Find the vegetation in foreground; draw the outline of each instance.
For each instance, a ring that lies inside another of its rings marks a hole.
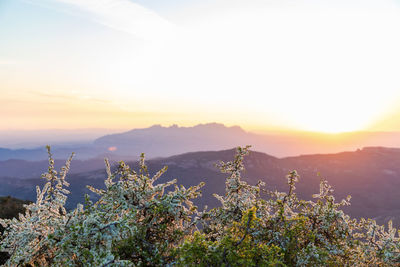
[[[53,159],[49,149],[49,170],[43,177],[48,181],[42,189],[37,186],[37,199],[35,203],[25,205],[26,212],[18,218],[0,220],[5,230],[0,242],[1,249],[10,254],[6,266],[199,266],[400,266],[400,241],[398,233],[389,222],[388,228],[378,225],[371,219],[354,220],[339,209],[349,203],[350,197],[339,202],[335,201],[332,188],[322,178],[319,192],[313,195],[314,201],[307,201],[296,198],[295,186],[300,176],[294,170],[287,175],[288,188],[287,192],[268,191],[262,182],[253,187],[240,179],[243,168],[243,158],[248,152],[248,147],[239,149],[233,161],[220,164],[221,171],[227,174],[225,195],[216,197],[221,203],[219,207],[209,210],[198,211],[192,200],[200,196],[202,184],[188,188],[176,185],[176,180],[157,184],[157,179],[166,171],[166,167],[153,176],[149,175],[142,155],[138,172],[134,170],[121,161],[113,173],[106,160],[107,176],[105,180],[105,191],[88,186],[90,190],[99,195],[99,200],[94,203],[87,197],[86,205],[80,205],[68,213],[64,207],[68,194],[66,178],[72,156],[60,172],[55,171]],[[260,196],[263,190],[270,196],[264,199]],[[174,186],[173,190],[167,187]]]

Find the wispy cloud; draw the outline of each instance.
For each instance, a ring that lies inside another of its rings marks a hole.
[[[173,25],[153,11],[128,0],[40,0],[38,1],[28,1],[33,4],[41,4],[47,7],[53,7],[73,15],[84,17],[90,20],[116,30],[125,32],[131,34],[140,39],[151,40],[168,37],[173,29]]]

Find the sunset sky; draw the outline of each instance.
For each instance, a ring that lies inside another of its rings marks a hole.
[[[175,123],[185,126],[214,121],[232,125],[241,125],[246,129],[255,131],[286,130],[337,132],[362,130],[381,131],[400,131],[400,1],[382,0],[139,0],[0,0],[0,130],[19,129],[129,128],[144,127],[154,124],[169,125]]]

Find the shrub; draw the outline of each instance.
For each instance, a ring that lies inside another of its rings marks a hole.
[[[221,171],[227,174],[225,196],[215,195],[221,204],[216,208],[199,212],[192,201],[200,195],[201,184],[188,188],[176,185],[176,180],[165,183],[156,183],[157,179],[166,171],[166,167],[153,176],[149,175],[142,154],[137,172],[121,161],[113,173],[107,160],[106,162],[107,177],[104,190],[88,187],[100,197],[94,204],[87,196],[86,203],[69,212],[63,208],[69,192],[65,189],[68,185],[65,179],[70,163],[71,157],[59,173],[54,168],[54,161],[49,149],[49,171],[42,176],[48,181],[42,190],[37,189],[37,202],[26,206],[26,212],[17,219],[4,219],[0,221],[6,229],[0,244],[2,249],[12,255],[6,265],[75,266],[305,266],[395,266],[400,264],[400,242],[396,229],[389,223],[387,230],[370,219],[353,220],[341,210],[342,206],[349,205],[350,197],[337,202],[332,194],[333,190],[323,178],[320,184],[320,192],[313,195],[314,201],[307,201],[296,198],[295,186],[300,176],[294,170],[287,175],[288,192],[267,191],[261,182],[254,186],[242,181],[243,159],[248,152],[248,147],[239,148],[234,161],[220,164]],[[261,196],[263,190],[270,196],[264,200]]]

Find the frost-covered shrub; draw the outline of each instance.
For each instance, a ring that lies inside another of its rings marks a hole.
[[[197,209],[190,200],[200,195],[199,188],[203,185],[187,188],[175,186],[176,180],[163,184],[154,184],[159,177],[165,172],[166,167],[151,178],[148,173],[143,154],[140,161],[140,169],[138,173],[120,161],[116,171],[111,173],[110,166],[106,160],[107,176],[105,182],[106,190],[100,190],[90,187],[89,189],[100,195],[100,199],[94,204],[88,198],[85,207],[81,204],[74,210],[68,213],[63,209],[68,191],[63,187],[68,185],[64,179],[70,163],[70,159],[59,175],[54,169],[54,161],[49,151],[50,159],[49,172],[42,176],[49,180],[42,190],[38,189],[38,197],[36,203],[26,206],[27,212],[18,219],[0,221],[6,229],[1,245],[2,249],[10,253],[11,257],[7,264],[11,266],[27,264],[45,266],[62,266],[69,265],[84,266],[135,265],[139,266],[158,265],[164,265],[173,260],[172,253],[174,248],[183,242],[185,236],[190,235],[196,224],[192,217]],[[164,189],[174,184],[176,189],[168,191]]]
[[[195,224],[191,216],[195,214],[196,209],[191,200],[199,196],[199,189],[202,185],[191,187],[187,189],[182,186],[178,187],[175,180],[162,184],[154,184],[159,177],[167,170],[164,168],[152,177],[149,177],[143,154],[140,161],[140,169],[138,173],[121,161],[115,172],[111,173],[110,166],[106,160],[108,178],[105,181],[106,190],[100,190],[90,187],[88,188],[101,197],[96,203],[87,202],[86,207],[80,206],[69,216],[70,220],[64,227],[57,230],[50,238],[59,251],[58,255],[53,259],[57,264],[68,265],[98,266],[115,265],[129,265],[133,263],[138,266],[159,265],[164,265],[173,260],[171,256],[172,249],[180,244],[185,236],[191,234]],[[175,185],[175,190],[165,191],[170,185]]]
[[[319,193],[313,195],[314,201],[299,200],[295,193],[295,185],[300,176],[294,170],[287,175],[288,192],[267,191],[270,197],[264,200],[260,196],[261,182],[256,186],[251,186],[241,180],[240,173],[243,169],[243,157],[248,153],[247,148],[243,149],[239,148],[235,161],[221,164],[221,170],[229,174],[226,183],[226,196],[215,196],[221,201],[221,206],[201,214],[203,230],[190,237],[186,243],[180,248],[181,256],[178,261],[183,265],[190,265],[195,262],[203,266],[304,266],[400,266],[400,240],[397,232],[390,221],[387,232],[383,226],[376,225],[375,221],[362,219],[358,222],[347,215],[339,208],[349,204],[350,197],[337,202],[332,194],[333,190],[324,179],[321,180]]]
[[[149,175],[142,155],[137,173],[123,162],[119,163],[114,173],[106,160],[107,174],[104,191],[88,186],[90,190],[99,195],[99,200],[94,203],[87,198],[86,203],[69,212],[63,208],[68,194],[65,178],[71,158],[58,174],[54,169],[54,162],[50,153],[48,173],[43,175],[48,181],[42,190],[38,189],[37,202],[26,206],[26,213],[18,219],[0,221],[6,229],[0,244],[2,249],[10,253],[9,266],[30,264],[44,266],[221,266],[400,266],[400,239],[397,231],[390,222],[387,230],[370,219],[353,220],[340,209],[349,203],[350,197],[337,202],[332,194],[333,189],[321,178],[320,191],[313,195],[314,201],[307,201],[296,198],[295,187],[300,177],[295,170],[287,174],[288,192],[268,191],[260,181],[255,187],[241,180],[244,156],[249,152],[248,147],[239,149],[234,161],[220,164],[221,171],[227,174],[225,196],[214,195],[222,203],[219,207],[198,212],[192,201],[199,196],[202,184],[187,189],[177,185],[175,180],[161,184],[155,182],[166,171],[166,167],[153,176]],[[267,193],[269,197],[261,198],[261,192]],[[176,189],[167,188],[173,185]]]
[[[49,242],[49,235],[65,223],[67,217],[67,213],[64,207],[68,192],[64,187],[69,185],[65,180],[72,158],[72,155],[58,174],[54,167],[54,161],[50,152],[50,148],[47,147],[49,154],[49,165],[48,172],[42,176],[47,182],[41,191],[39,187],[36,188],[37,194],[37,198],[36,202],[25,206],[25,214],[20,214],[18,219],[1,219],[0,222],[5,229],[3,239],[1,242],[1,248],[10,254],[9,265],[26,264],[46,265],[48,261],[56,255],[56,250]]]

